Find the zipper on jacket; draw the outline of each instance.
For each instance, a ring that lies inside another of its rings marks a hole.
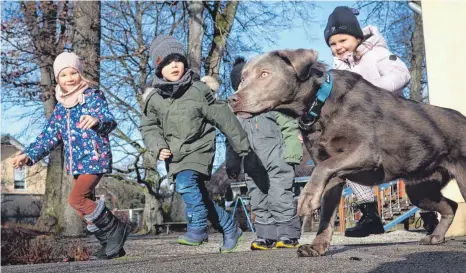
[[[71,129],[70,122],[71,118],[70,109],[67,109],[67,119],[68,135],[69,153],[69,163],[70,173],[72,176],[72,153],[71,136]]]

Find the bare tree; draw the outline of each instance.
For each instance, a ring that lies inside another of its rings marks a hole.
[[[205,66],[206,74],[219,78],[221,59],[225,51],[227,42],[235,17],[239,2],[237,1],[226,1],[224,2],[218,1],[207,7],[207,9],[212,19],[214,31],[213,34],[212,41],[206,61]]]
[[[36,94],[42,99],[46,118],[49,118],[57,102],[54,95],[54,88],[55,86],[53,68],[53,61],[66,41],[66,30],[68,23],[68,6],[66,2],[62,3],[57,3],[51,2],[21,2],[21,10],[24,15],[24,22],[27,30],[30,36],[30,48],[27,48],[33,57],[32,61],[39,67],[40,75],[40,84],[30,82],[31,86],[40,87]],[[46,188],[44,199],[44,204],[40,221],[47,221],[49,217],[59,220],[55,230],[60,230],[64,227],[63,208],[61,202],[62,198],[61,183],[63,176],[63,145],[61,145],[51,153],[49,157],[49,164],[47,169]],[[17,79],[21,81],[21,76]]]
[[[425,50],[423,30],[422,20],[422,16],[414,12],[413,14],[414,18],[414,27],[411,39],[412,48],[411,63],[411,88],[410,97],[412,100],[420,102],[423,101],[423,93],[422,95],[423,88],[422,84],[423,78],[423,74],[425,74]],[[419,6],[421,3],[419,0]]]
[[[191,69],[195,72],[200,75],[201,69],[202,46],[202,42],[204,37],[204,20],[203,15],[204,7],[202,1],[186,1],[189,17],[188,45],[188,63]]]
[[[83,66],[83,72],[85,77],[95,83],[98,83],[100,78],[100,64],[99,60],[100,52],[100,1],[76,1],[73,8],[72,21],[73,29],[71,43],[73,48],[73,52],[80,56]],[[68,205],[68,198],[73,186],[73,175],[66,175],[63,177],[62,190],[62,197],[61,204],[63,208],[64,229],[62,234],[70,236],[85,235],[85,223],[76,213],[72,207]]]

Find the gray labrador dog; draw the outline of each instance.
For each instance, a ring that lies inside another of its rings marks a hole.
[[[463,197],[466,198],[466,118],[458,112],[453,110],[414,102],[397,96],[370,83],[357,74],[349,71],[329,70],[333,85],[329,96],[320,108],[320,115],[311,122],[307,122],[308,112],[315,101],[317,93],[328,76],[324,65],[317,61],[317,54],[314,50],[299,49],[275,51],[259,56],[249,61],[245,66],[242,73],[242,82],[237,93],[229,98],[231,106],[238,115],[246,116],[272,109],[282,111],[301,120],[304,143],[316,164],[315,168],[299,199],[298,209],[299,215],[307,215],[321,207],[321,219],[317,235],[312,244],[302,245],[298,250],[298,256],[321,256],[327,252],[332,238],[335,214],[346,178],[366,186],[377,185],[403,177],[406,181],[406,191],[412,203],[420,208],[441,213],[441,220],[434,232],[421,240],[421,244],[439,244],[444,242],[444,236],[452,222],[458,205],[441,195],[441,190],[451,178],[456,178]]]

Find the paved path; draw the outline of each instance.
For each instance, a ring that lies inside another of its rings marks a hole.
[[[125,258],[108,261],[78,262],[2,267],[2,273],[15,272],[32,272],[37,273],[54,272],[89,272],[112,273],[149,272],[193,272],[197,273],[210,272],[323,272],[327,273],[348,272],[372,272],[376,273],[389,272],[405,272],[462,273],[466,272],[466,249],[465,238],[456,238],[440,246],[424,246],[418,245],[418,241],[423,237],[422,233],[399,231],[396,231],[381,235],[375,235],[360,239],[348,238],[338,234],[334,236],[333,246],[327,256],[316,258],[298,258],[295,250],[277,250],[253,252],[249,250],[249,243],[255,236],[251,233],[246,233],[245,238],[236,253],[223,254],[217,252],[221,242],[221,234],[211,234],[208,243],[198,247],[189,247],[176,244],[176,236],[162,236],[158,237],[150,236],[130,238],[127,242],[125,248],[128,254]],[[310,243],[315,234],[310,233],[303,236],[301,243]],[[92,239],[91,244],[97,244]]]

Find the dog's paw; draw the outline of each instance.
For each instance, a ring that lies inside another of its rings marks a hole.
[[[435,235],[431,234],[433,235],[428,235],[421,239],[420,244],[423,245],[434,245],[441,244],[445,242],[445,240],[444,236],[436,235]]]
[[[317,245],[306,244],[300,246],[297,251],[298,257],[317,257],[322,256],[326,254],[328,248],[326,249],[322,248]]]

